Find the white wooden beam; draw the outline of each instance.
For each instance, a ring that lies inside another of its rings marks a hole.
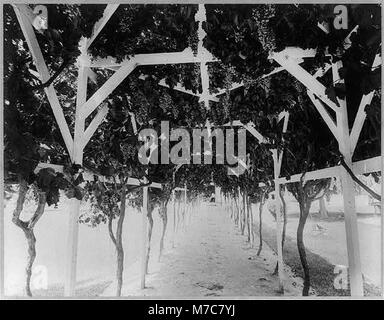
[[[172,190],[177,191],[186,191],[187,190],[186,187],[182,188],[181,187],[177,187]]]
[[[288,128],[289,116],[290,115],[288,111],[285,111],[281,112],[278,116],[278,122],[281,122],[279,121],[284,120],[283,127],[283,133],[287,133],[286,132]]]
[[[195,93],[191,90],[185,89],[179,82],[177,85],[172,88],[173,89],[187,94],[199,97],[200,95],[199,93]],[[164,87],[170,88],[171,87],[167,84],[166,83],[164,79],[163,79],[159,81],[159,85],[163,86]]]
[[[381,171],[380,162],[381,158],[382,157],[379,156],[371,158],[368,159],[355,162],[352,165],[352,169],[355,175],[364,174]]]
[[[105,105],[99,110],[94,118],[86,129],[82,138],[82,145],[84,149],[85,147],[91,138],[105,118],[108,113],[109,109],[107,105]]]
[[[355,119],[350,135],[351,143],[351,150],[352,154],[353,154],[357,144],[361,131],[365,121],[366,117],[365,106],[370,105],[374,95],[374,90],[366,95],[363,95]],[[375,57],[373,64],[371,69],[373,70],[378,66],[381,64],[381,58],[379,53]]]
[[[350,39],[353,33],[356,33],[359,27],[357,24],[355,27],[348,35],[345,39],[344,42],[344,49],[347,50],[351,47],[352,43],[351,39]]]
[[[148,223],[147,219],[148,209],[148,187],[144,187],[143,190],[143,197],[142,218],[142,240],[141,261],[141,289],[145,289],[146,271],[146,258],[147,246],[149,246],[147,235],[148,235]]]
[[[13,7],[25,38],[37,69],[40,76],[40,80],[44,83],[50,79],[50,74],[45,62],[31,23],[27,17],[32,11],[27,5],[19,4],[15,4]],[[71,158],[73,158],[72,152],[73,148],[73,140],[61,106],[52,83],[49,87],[44,88],[46,94],[57,123],[61,133],[68,152]]]
[[[381,171],[380,164],[381,158],[379,155],[378,157],[370,158],[365,160],[354,162],[352,165],[352,170],[356,176],[358,175]],[[341,166],[332,166],[334,167],[325,168],[307,172],[304,176],[304,181],[323,179],[327,178],[336,177],[340,175]],[[299,174],[295,174],[289,177],[285,177],[279,178],[279,183],[282,184],[292,183],[300,181],[301,173]]]
[[[64,296],[74,296],[75,294],[77,267],[78,235],[79,229],[78,221],[81,201],[75,198],[71,199],[71,205],[68,220],[67,250],[66,254],[65,267]],[[82,141],[84,130],[85,120],[80,117],[80,109],[82,105],[86,101],[88,76],[87,75],[87,67],[80,65],[78,69],[76,106],[73,151],[73,163],[82,166],[83,162],[83,149]],[[82,55],[86,55],[87,39],[82,37],[79,43],[79,49]]]
[[[239,83],[235,83],[237,82],[233,83],[229,89],[229,91],[231,91],[243,86],[244,86],[244,83],[243,82]],[[213,94],[216,96],[221,95],[226,93],[228,91],[225,89],[219,89],[217,93]]]
[[[117,184],[121,182],[117,176],[115,180],[114,179],[110,177],[105,177],[94,173],[89,171],[85,171],[84,173],[83,171],[83,177],[85,181],[95,181],[95,177],[96,175],[98,181],[108,183],[114,183],[114,180]],[[56,172],[63,173],[64,166],[60,165],[47,163],[39,163],[34,172],[35,174],[37,173],[42,169],[47,168],[51,168],[55,170]],[[144,179],[130,178],[128,178],[127,185],[139,186],[144,184],[146,183]],[[161,189],[162,187],[161,183],[152,182],[148,187],[151,188],[156,188]]]
[[[285,55],[281,52],[271,54],[271,57],[289,72],[293,76],[304,85],[307,89],[311,91],[325,103],[336,112],[339,112],[339,108],[334,102],[329,99],[325,93],[326,88],[313,76],[293,60],[290,55]]]
[[[335,122],[332,118],[329,113],[324,106],[323,106],[321,101],[316,99],[315,95],[311,92],[312,91],[307,90],[307,93],[310,98],[312,102],[332,133],[338,142],[339,137],[339,133]]]
[[[202,96],[201,93],[196,93],[191,90],[187,89],[184,87],[179,83],[178,83],[173,87],[171,88],[174,90],[179,91],[193,96],[200,97]],[[161,86],[165,87],[170,88],[170,87],[166,82],[164,78],[157,83]],[[210,100],[216,102],[220,101],[219,100],[215,95],[209,95],[208,98]],[[144,80],[148,77],[144,75],[140,75],[139,78],[139,79]]]
[[[313,171],[306,172],[303,178],[304,181],[323,179],[326,178],[339,176],[340,168],[340,166],[333,166],[335,167],[326,168]],[[292,183],[300,181],[300,179],[302,175],[302,173],[298,173],[300,174],[295,174],[289,177],[287,177],[279,178],[279,183],[282,184]]]
[[[137,129],[136,119],[135,116],[134,112],[132,112],[128,111],[129,116],[130,114],[131,123],[133,130],[134,134],[136,135],[138,130]]]
[[[283,55],[289,56],[289,57],[294,59],[299,60],[303,58],[311,58],[316,56],[317,50],[318,49],[304,49],[297,47],[286,47],[285,49],[278,53],[280,53]],[[270,57],[275,58],[273,57],[274,53],[272,53]]]
[[[151,53],[147,54],[137,54],[126,59],[121,62],[117,62],[115,58],[109,56],[106,58],[98,58],[91,60],[84,61],[85,65],[94,68],[114,68],[114,70],[123,67],[128,63],[129,63],[134,57],[139,65],[146,65],[169,64],[201,63],[202,59],[200,56],[194,56],[193,52],[191,48],[187,48],[180,52]],[[208,54],[203,60],[207,62],[211,62],[218,61],[216,58]]]
[[[359,137],[365,121],[366,117],[365,107],[370,104],[374,95],[374,91],[373,91],[368,94],[363,96],[360,103],[352,128],[350,135],[351,143],[351,152],[353,153],[355,150]]]
[[[266,143],[267,141],[263,135],[257,130],[255,129],[254,125],[249,123],[249,124],[244,125],[244,129],[245,127],[249,133],[250,132],[259,142],[260,143]]]
[[[328,71],[331,67],[331,64],[327,63],[326,63],[324,67],[318,69],[313,76],[313,77],[318,78],[320,78],[324,76]]]
[[[97,90],[83,105],[80,110],[82,118],[84,119],[92,113],[97,107],[101,103],[105,100],[127,76],[136,68],[137,64],[135,58],[131,60],[117,71],[104,83],[102,87]]]
[[[351,296],[363,296],[363,281],[361,269],[360,249],[359,242],[357,218],[356,210],[355,206],[354,183],[351,177],[344,167],[340,169],[340,178],[342,186],[344,209],[344,218],[346,234],[346,239],[348,256],[349,278]],[[341,111],[336,114],[336,121],[339,132],[339,151],[343,156],[346,164],[350,167],[352,167],[352,157],[348,119],[346,98],[341,99],[337,96],[337,100],[340,106],[339,110]],[[339,72],[343,65],[342,61],[340,60],[332,64],[333,83],[339,83],[344,84],[344,79],[341,78]]]
[[[169,64],[201,63],[202,61],[209,62],[218,61],[214,57],[209,55],[205,56],[203,61],[201,56],[194,56],[192,49],[186,48],[184,51],[180,52],[153,53],[147,54],[138,54],[134,56],[139,65],[145,65]]]
[[[194,57],[192,49],[188,48],[182,52],[168,53],[139,54],[122,63],[120,68],[107,81],[84,105],[82,108],[82,115],[85,119],[113,90],[139,65],[150,65],[167,64],[190,63],[196,63],[200,61],[199,57]],[[88,65],[85,60],[83,62],[85,66],[94,67],[98,65],[95,63]],[[108,58],[106,59],[113,62],[113,59]],[[103,67],[106,67],[105,63]]]
[[[117,9],[119,5],[120,4],[108,4],[105,9],[103,15],[100,20],[98,20],[95,24],[91,37],[88,42],[87,47],[88,48],[93,42],[104,27],[110,19],[113,14]]]
[[[269,73],[262,76],[261,78],[263,79],[272,75],[280,72],[286,70],[282,67],[278,67],[276,68]]]
[[[272,154],[274,166],[274,171],[275,193],[275,198],[276,220],[276,235],[278,262],[279,289],[283,294],[284,290],[284,281],[285,279],[284,264],[283,258],[282,241],[281,214],[281,204],[279,195],[280,193],[280,185],[279,180],[280,170],[278,157],[278,153],[277,149],[272,149]]]
[[[195,19],[198,23],[198,39],[199,39],[198,43],[197,56],[201,59],[200,66],[200,75],[201,79],[202,93],[200,97],[200,101],[204,102],[205,107],[208,111],[210,109],[209,102],[209,95],[210,97],[209,88],[209,78],[208,67],[207,63],[209,60],[210,53],[205,49],[203,45],[203,41],[206,36],[206,33],[202,26],[206,21],[206,12],[204,4],[198,4],[198,10],[195,16]]]

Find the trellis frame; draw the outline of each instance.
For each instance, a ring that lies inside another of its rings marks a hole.
[[[296,48],[289,48],[277,53],[274,52],[269,55],[273,59],[307,88],[307,93],[316,108],[339,144],[339,150],[348,166],[353,169],[352,157],[361,131],[366,117],[365,107],[370,104],[374,94],[373,91],[368,94],[363,96],[351,132],[348,123],[348,119],[346,98],[342,99],[337,98],[339,107],[325,95],[325,87],[316,79],[332,68],[333,82],[344,83],[344,80],[340,78],[339,71],[342,66],[341,60],[333,62],[325,67],[325,70],[318,70],[313,76],[298,64],[297,58],[312,57],[316,54],[316,50],[306,51],[307,55],[303,54],[303,50]],[[355,207],[354,184],[353,180],[344,167],[333,167],[337,169],[328,170],[330,171],[337,170],[341,180],[343,188],[344,214],[346,233],[348,257],[348,261],[350,273],[350,287],[352,296],[364,296],[362,275],[357,221],[357,216]],[[336,113],[336,122],[332,119],[323,103],[330,108]],[[380,54],[377,54],[372,65],[372,69],[379,65],[381,62]],[[318,174],[318,178],[326,178],[330,176],[323,171]],[[370,159],[364,161],[370,161]]]
[[[107,114],[108,108],[104,106],[97,113],[85,131],[85,120],[91,108],[96,109],[98,101],[102,102],[124,78],[121,72],[111,80],[110,78],[87,102],[86,99],[88,72],[88,68],[85,64],[81,63],[87,55],[87,50],[119,5],[107,5],[103,16],[96,24],[92,35],[90,39],[82,38],[79,45],[81,53],[79,60],[78,86],[77,91],[74,138],[72,138],[55,90],[52,84],[44,89],[65,143],[70,158],[73,163],[82,165],[83,155],[84,148]],[[65,270],[65,277],[64,292],[65,296],[73,296],[76,282],[77,249],[78,239],[78,225],[77,220],[79,215],[80,201],[73,198],[68,224],[67,255]],[[13,7],[36,66],[40,78],[43,83],[49,80],[50,76],[34,31],[32,25],[33,17],[33,13],[31,9],[28,5],[14,4]],[[148,187],[144,187],[143,206],[143,211],[147,211]],[[48,164],[40,164],[40,167],[55,167],[57,170],[60,166]],[[139,180],[131,178],[130,182],[135,185],[141,184]],[[151,184],[149,187],[161,188],[160,184]],[[129,68],[125,68],[124,71],[127,76],[130,72]]]
[[[84,39],[81,48],[82,54],[79,60],[78,90],[77,94],[74,139],[70,132],[54,88],[52,84],[44,89],[53,112],[72,162],[82,165],[83,149],[105,117],[108,111],[108,107],[102,107],[85,131],[85,120],[124,79],[139,65],[187,63],[200,63],[203,88],[203,92],[200,97],[208,109],[210,100],[216,102],[216,97],[209,94],[207,83],[208,78],[206,63],[217,60],[204,48],[200,46],[205,33],[200,24],[206,18],[201,15],[196,18],[199,22],[199,54],[196,58],[190,49],[175,53],[167,53],[138,55],[118,65],[112,61],[98,61],[90,63],[87,53],[89,47],[119,6],[108,4],[103,16],[96,24],[91,39]],[[339,107],[325,96],[325,89],[317,79],[298,65],[304,57],[314,56],[315,50],[304,50],[296,48],[287,48],[281,52],[271,54],[272,58],[282,66],[271,73],[275,73],[284,69],[305,85],[309,96],[322,117],[339,143],[339,148],[344,157],[347,164],[352,168],[358,166],[351,159],[366,116],[364,110],[365,105],[370,103],[373,93],[364,96],[350,134],[347,121],[347,110],[345,100],[339,100]],[[357,224],[353,192],[353,181],[343,167],[333,167],[306,174],[306,177],[315,176],[319,178],[334,176],[336,171],[341,177],[344,188],[344,209],[350,211],[350,215],[346,215],[346,227],[348,256],[351,273],[351,295],[363,295]],[[18,4],[13,6],[20,25],[32,55],[42,82],[46,82],[50,77],[48,69],[45,63],[32,26],[32,10],[26,5]],[[65,292],[67,296],[73,295],[76,273],[77,227],[76,221],[79,209],[79,201],[75,199],[70,221],[69,243],[67,257],[70,257],[66,270]],[[91,98],[86,101],[86,89],[89,68],[98,67],[109,68],[117,71]],[[275,186],[283,182],[285,178],[280,178],[281,158],[275,151],[274,157]],[[334,79],[339,79],[338,71],[342,65],[338,62],[331,65]],[[337,117],[335,124],[322,104],[323,103],[336,112]],[[372,159],[359,162],[359,166],[363,166]],[[204,5],[199,5],[199,9],[205,13]],[[379,55],[374,63],[380,63]],[[373,158],[376,167],[378,161]]]
[[[284,264],[282,243],[281,214],[281,205],[280,200],[278,196],[280,192],[280,184],[279,176],[280,176],[283,153],[283,150],[271,149],[274,168],[275,197],[276,217],[276,237],[277,245],[278,265],[279,287],[279,291],[284,292],[284,281],[286,280],[286,276],[284,270]],[[259,143],[267,143],[268,139],[266,138],[255,128],[253,123],[249,123],[245,125],[240,122],[236,120],[235,125],[239,126],[243,126],[251,134],[257,139]],[[278,116],[278,123],[283,120],[283,133],[287,133],[286,132],[288,128],[289,114],[287,111],[282,111]]]
[[[178,191],[182,192],[183,190],[185,198],[184,199],[184,210],[186,210],[187,194],[188,189],[187,188],[185,184],[184,188],[178,187],[177,187],[172,190],[173,206],[173,214],[174,212],[173,219],[173,224],[172,243],[172,248],[174,248],[175,240],[177,231],[176,228],[176,207],[175,209],[176,201],[176,192]],[[182,165],[181,163],[177,168],[176,170],[178,170]]]
[[[196,17],[199,22],[199,51],[196,58],[190,48],[180,52],[145,54],[137,55],[126,60],[117,66],[111,58],[97,60],[91,63],[88,53],[88,49],[119,6],[118,4],[107,4],[103,16],[95,25],[90,39],[82,38],[79,44],[81,54],[78,60],[79,67],[76,106],[74,139],[71,135],[53,85],[48,86],[45,91],[72,162],[76,164],[82,165],[84,148],[92,136],[104,119],[108,112],[108,107],[104,106],[100,108],[89,126],[85,130],[85,120],[132,71],[139,65],[152,65],[186,63],[200,63],[203,88],[203,92],[201,96],[207,108],[209,107],[208,78],[207,62],[216,60],[202,45],[202,41],[205,36],[205,32],[202,28],[202,23],[205,19],[205,10],[204,5],[199,5],[199,10]],[[32,25],[34,14],[28,5],[15,4],[13,7],[24,35],[26,39],[41,79],[43,83],[49,80],[50,76],[34,32]],[[74,293],[76,278],[76,265],[78,234],[78,226],[77,222],[80,206],[80,200],[74,200],[69,220],[69,229],[67,255],[67,264],[65,270],[65,295],[71,297]],[[99,68],[97,67],[108,68],[116,71],[87,101],[86,97],[88,76],[91,68]],[[147,203],[142,210],[147,212]],[[146,285],[144,279],[141,286]],[[147,189],[144,189],[144,197]]]

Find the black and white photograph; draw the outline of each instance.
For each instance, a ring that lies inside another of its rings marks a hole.
[[[382,300],[384,296],[383,132],[382,83],[382,2],[224,1],[123,1],[119,2],[59,1],[14,1],[1,3],[1,125],[0,300],[78,299],[121,300],[175,299],[174,305],[153,303],[145,311],[149,318],[164,315],[182,319],[185,314],[219,316],[240,320],[238,308],[229,300],[292,300],[351,299]],[[200,299],[207,302],[186,308],[176,306],[176,300]]]

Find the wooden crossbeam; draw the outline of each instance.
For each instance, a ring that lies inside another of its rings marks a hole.
[[[50,79],[50,74],[47,66],[45,62],[34,31],[29,17],[34,14],[29,6],[21,4],[15,4],[13,7],[16,15],[32,56],[41,80],[44,83]],[[68,152],[72,159],[73,153],[73,139],[71,134],[58,98],[55,90],[52,84],[44,89],[48,100],[61,133]]]
[[[362,129],[366,118],[365,106],[371,105],[370,104],[374,95],[374,90],[366,95],[363,95],[354,122],[350,135],[351,143],[351,152],[353,153],[355,149]]]
[[[231,91],[243,86],[244,86],[244,83],[240,82],[242,83],[233,83],[231,87],[230,89],[229,87],[229,91]],[[215,93],[215,96],[221,95],[226,93],[228,91],[225,89],[219,89],[217,93]]]
[[[350,135],[351,142],[351,150],[352,154],[353,154],[357,144],[363,125],[365,121],[366,117],[365,106],[370,105],[374,95],[374,90],[366,95],[363,95],[356,116]],[[373,70],[381,64],[381,57],[378,53],[375,57],[373,64],[371,69]]]
[[[116,183],[120,183],[120,181],[118,177],[114,181],[113,178],[101,176],[101,175],[93,173],[89,171],[85,171],[84,173],[83,171],[83,177],[85,181],[95,181],[95,177],[96,175],[98,181],[109,183],[114,183],[116,180]],[[56,172],[63,173],[64,167],[65,166],[55,164],[45,163],[39,163],[34,172],[35,174],[37,173],[42,169],[47,168],[51,168],[55,170]],[[139,186],[145,184],[146,179],[140,180],[142,179],[132,178],[128,178],[127,185]],[[153,182],[147,187],[152,188],[156,188],[161,189],[162,185],[159,183]]]
[[[364,160],[355,162],[352,165],[352,170],[355,175],[367,174],[368,173],[381,171],[380,162],[382,157],[378,156]],[[342,166],[334,166],[332,167],[306,172],[303,178],[304,181],[323,179],[327,178],[336,177],[340,175],[340,171],[342,168]],[[280,184],[284,184],[296,182],[300,181],[302,174],[295,174],[289,177],[283,177],[278,179]]]
[[[129,57],[121,62],[117,62],[115,58],[111,57],[102,58],[98,58],[91,60],[84,61],[85,65],[92,68],[112,68],[119,69],[123,67],[133,59],[135,59],[139,65],[146,65],[169,64],[177,64],[196,63],[200,63],[203,59],[199,56],[194,56],[193,52],[191,48],[187,48],[182,51],[178,52],[148,53],[150,54],[137,54],[133,56]],[[208,63],[209,62],[219,61],[211,55],[208,55],[206,58]]]
[[[339,134],[336,123],[334,121],[329,113],[320,100],[316,99],[315,95],[311,92],[312,91],[307,90],[307,94],[311,100],[317,110],[321,116],[336,139],[338,142],[339,138]]]
[[[82,146],[85,147],[99,126],[103,121],[108,113],[109,109],[107,105],[105,105],[99,110],[94,118],[86,129],[82,138]]]
[[[233,127],[243,127],[256,138],[259,142],[260,143],[267,143],[267,141],[261,133],[256,129],[252,121],[247,124],[243,124],[240,120],[236,120],[229,123],[224,124],[223,126],[226,127],[228,126]]]
[[[290,58],[297,59],[308,58],[312,58],[316,56],[317,50],[315,49],[304,49],[297,47],[287,47],[279,53],[281,53],[283,55],[289,56]]]
[[[117,71],[104,83],[102,87],[97,90],[92,96],[92,97],[88,99],[82,107],[80,111],[83,119],[87,117],[97,108],[99,104],[103,102],[129,74],[136,68],[137,64],[134,57],[131,60]]]
[[[260,143],[268,143],[268,141],[255,127],[254,123],[252,122],[246,123],[248,124],[244,124],[239,120],[235,120],[233,121],[225,124],[222,126],[228,127],[226,126],[239,127],[243,127],[256,138],[259,142]],[[283,128],[283,132],[284,134],[287,130],[289,118],[289,112],[286,111],[282,111],[278,116],[278,122],[279,122],[284,119]]]
[[[204,57],[204,61],[200,56],[194,56],[193,52],[191,48],[186,48],[184,51],[180,52],[153,53],[147,54],[138,54],[134,56],[137,62],[141,65],[147,65],[170,64],[176,64],[195,63],[199,63],[203,61],[208,62],[218,61],[212,56],[208,57]]]
[[[177,188],[172,189],[175,191],[187,191],[187,188],[175,187]]]
[[[94,26],[93,31],[91,37],[88,42],[87,47],[88,48],[93,42],[104,27],[109,20],[113,14],[117,9],[119,5],[120,4],[108,4],[105,9],[102,17]]]
[[[195,15],[195,19],[198,23],[198,36],[199,42],[198,40],[197,56],[201,59],[200,66],[200,72],[202,91],[200,98],[200,101],[204,102],[205,107],[208,111],[209,107],[209,77],[208,68],[207,61],[208,63],[210,53],[205,49],[203,45],[203,41],[206,36],[206,32],[203,28],[203,23],[206,22],[206,12],[204,4],[199,4],[198,9]]]
[[[191,90],[184,88],[179,82],[178,84],[172,87],[172,89],[178,91],[191,95],[198,97],[201,97],[201,93],[196,93]],[[157,83],[161,86],[165,87],[170,88],[170,87],[166,82],[164,78]],[[208,98],[210,100],[216,102],[220,101],[219,100],[215,95],[209,95]],[[140,75],[139,78],[139,79],[144,80],[148,77],[144,75]]]
[[[200,59],[194,56],[191,49],[189,48],[181,52],[171,53],[138,54],[122,63],[120,68],[106,81],[102,87],[98,89],[96,93],[84,104],[81,111],[83,118],[85,118],[96,109],[99,104],[134,70],[139,65],[152,65],[167,64],[190,63],[196,63],[200,61]],[[88,64],[84,61],[85,66],[94,67],[98,64]]]
[[[336,112],[340,111],[338,106],[334,102],[329,99],[325,93],[326,88],[313,76],[303,68],[288,55],[281,52],[279,53],[274,53],[270,56],[283,67],[309,90],[313,92],[320,99]]]

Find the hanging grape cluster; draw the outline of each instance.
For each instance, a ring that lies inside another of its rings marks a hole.
[[[188,41],[188,45],[192,50],[195,56],[197,55],[198,51],[198,46],[199,40],[197,32],[194,29],[194,31],[190,36],[189,34]]]
[[[257,27],[258,40],[266,51],[269,52],[273,51],[275,48],[275,40],[274,35],[268,25],[271,18],[275,16],[275,5],[262,5],[256,9],[253,9],[252,16]]]
[[[223,100],[223,106],[224,114],[225,118],[228,118],[230,113],[231,100],[230,97],[230,90],[232,86],[233,82],[233,79],[236,72],[234,67],[232,66],[227,68],[226,67],[226,72],[224,80],[224,88],[226,91],[225,96]]]

